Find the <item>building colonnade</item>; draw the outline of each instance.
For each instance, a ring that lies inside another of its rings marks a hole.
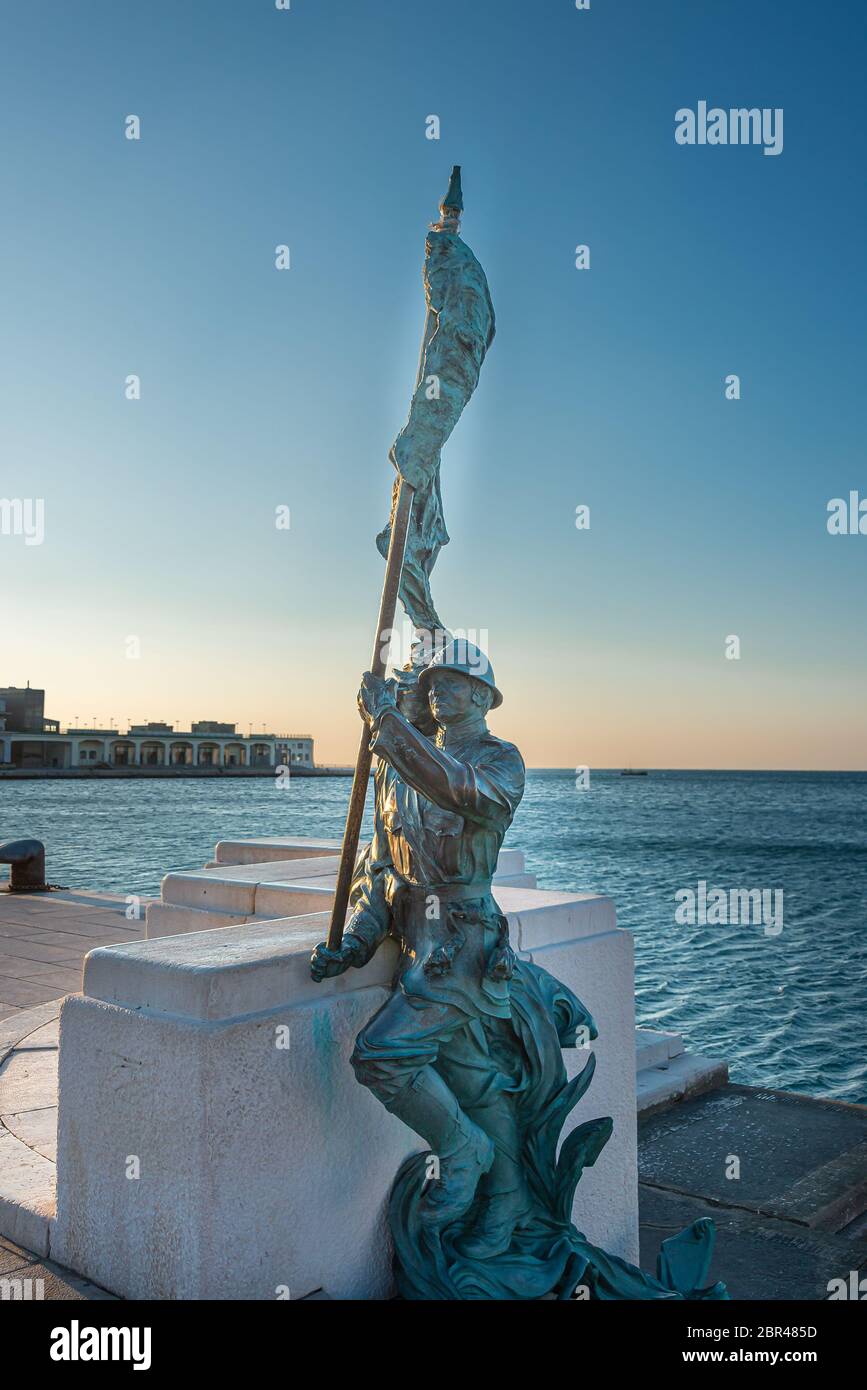
[[[117,735],[112,736],[16,734],[0,731],[0,764],[68,768],[105,766],[157,766],[276,767],[287,750],[275,739],[203,736]],[[15,744],[23,745],[16,760],[12,750]]]

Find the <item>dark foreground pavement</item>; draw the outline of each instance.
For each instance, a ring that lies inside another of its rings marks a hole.
[[[639,1124],[641,1267],[653,1271],[660,1242],[700,1217],[712,1217],[718,1231],[711,1277],[725,1281],[732,1300],[825,1300],[835,1288],[834,1279],[850,1282],[853,1272],[867,1273],[867,1107],[820,1100],[784,1092],[728,1085],[675,1105]]]
[[[42,1259],[0,1236],[0,1297],[4,1300],[114,1300],[115,1296],[49,1260]]]

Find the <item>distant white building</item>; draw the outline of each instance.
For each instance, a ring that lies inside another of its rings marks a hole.
[[[213,721],[195,721],[189,731],[179,731],[161,721],[131,726],[125,734],[115,729],[70,727],[61,733],[58,722],[43,718],[44,691],[0,689],[0,765],[28,768],[60,768],[130,766],[276,768],[280,766],[315,768],[313,738],[308,735],[279,736],[268,733],[237,734],[235,725]]]
[[[308,767],[314,767],[314,742],[312,736],[306,735],[291,735],[285,740],[280,740],[281,756],[281,761],[288,766],[301,765]]]

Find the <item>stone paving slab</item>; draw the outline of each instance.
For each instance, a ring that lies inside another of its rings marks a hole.
[[[0,1021],[0,1064],[25,1036],[26,1036],[58,1019],[62,1002],[60,997],[22,1013],[21,1017]]]
[[[67,963],[76,963],[82,961],[85,954],[96,945],[112,944],[136,938],[119,933],[113,933],[108,936],[101,934],[99,930],[95,930],[88,935],[62,930],[36,930],[29,926],[21,937],[17,938],[18,946],[12,948],[17,955],[29,944],[34,943],[62,948],[69,959]],[[3,943],[4,950],[10,951],[5,939]]]
[[[801,1226],[835,1231],[867,1208],[867,1107],[729,1084],[653,1116],[639,1125],[639,1174],[641,1182],[673,1192],[699,1197],[719,1205],[778,1217]],[[736,1162],[740,1165],[738,1177],[728,1177]]]
[[[27,977],[27,981],[36,985],[41,989],[47,989],[55,996],[80,992],[82,977],[82,964],[71,962],[65,966],[57,965],[37,964],[34,973]],[[2,980],[2,972],[0,972],[0,980]]]
[[[1,1115],[0,1121],[19,1140],[56,1165],[58,1116],[57,1105],[42,1108],[25,1110]]]
[[[65,903],[75,908],[94,907],[115,908],[126,901],[122,895],[88,889],[71,889],[66,888],[44,893],[32,893],[28,894],[1,892],[0,897],[22,905],[27,912],[37,912],[51,908],[54,904]]]
[[[28,1147],[52,1163],[56,1163],[59,1017],[27,1033],[13,1052],[0,1067],[0,1133],[3,1127]],[[0,1192],[3,1177],[0,1172]],[[39,1023],[38,1015],[33,1021]]]
[[[0,1125],[0,1172],[2,1179],[0,1190],[0,1228],[7,1238],[44,1257],[48,1254],[50,1226],[55,1213],[56,1173],[55,1164],[29,1147],[4,1127]]]
[[[41,964],[79,965],[81,958],[81,945],[77,939],[59,946],[50,944],[42,940],[46,933],[39,932],[39,940],[35,940],[31,929],[30,933],[14,938],[14,947],[6,936],[0,935],[0,951],[10,954],[12,959]]]
[[[33,1031],[28,1031],[26,1035],[26,1046],[32,1049],[38,1047],[57,1047],[59,1040],[59,1011],[62,999],[57,1000],[57,1015],[51,1020],[38,1027]]]
[[[55,1204],[57,1113],[57,1077],[59,1014],[62,999],[23,1012],[19,1018],[0,1023],[0,1220],[3,1233],[39,1255],[47,1256]]]
[[[20,1269],[23,1264],[35,1262],[39,1258],[17,1246],[0,1236],[0,1277],[13,1270]]]
[[[0,1289],[0,1296],[10,1298],[74,1301],[83,1300],[116,1300],[116,1296],[49,1260],[41,1260],[31,1252],[0,1237],[0,1286],[5,1285],[5,1290]]]
[[[139,939],[143,934],[143,924],[130,924],[118,915],[108,913],[98,919],[59,912],[55,914],[41,914],[39,918],[23,924],[15,921],[12,925],[18,927],[24,926],[27,930],[16,934],[26,938],[29,931],[39,932],[39,940],[43,932],[59,933],[66,937],[91,938],[114,942]]]
[[[4,901],[0,898],[0,938],[3,942],[4,952],[9,950],[8,942],[10,938],[14,940],[40,940],[45,933],[44,921],[34,918],[24,921],[14,919],[3,912]]]
[[[48,997],[56,995],[56,988],[43,987],[32,981],[2,977],[0,981],[0,995],[4,1004],[23,1009],[46,1001]]]
[[[0,1068],[0,1117],[19,1111],[42,1108],[56,1097],[58,1052],[56,1047],[34,1050],[29,1049],[26,1041],[10,1055]]]
[[[59,966],[57,962],[39,962],[29,958],[4,953],[0,942],[0,980],[5,978],[18,979],[41,979],[54,970],[68,968],[76,969],[73,962],[65,962]]]
[[[46,894],[13,894],[0,891],[0,1031],[5,1021],[14,1021],[16,1014],[80,989],[83,957],[93,947],[136,940],[144,937],[147,900],[141,899],[141,919],[129,921],[126,917],[127,899],[118,895],[68,891]]]

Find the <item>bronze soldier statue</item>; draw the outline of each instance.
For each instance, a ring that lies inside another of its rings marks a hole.
[[[400,951],[393,992],[357,1037],[351,1060],[358,1080],[426,1142],[437,1161],[432,1181],[427,1155],[412,1155],[397,1174],[389,1209],[399,1290],[412,1299],[572,1297],[579,1283],[598,1298],[725,1298],[723,1286],[701,1287],[713,1246],[713,1224],[702,1220],[664,1245],[657,1279],[592,1245],[571,1223],[572,1198],[583,1168],[594,1163],[612,1131],[609,1118],[588,1121],[574,1129],[557,1152],[561,1127],[593,1076],[593,1054],[577,1077],[568,1082],[560,1049],[597,1037],[594,1021],[573,993],[539,966],[515,956],[508,939],[508,924],[490,891],[499,851],[524,790],[525,765],[516,747],[490,734],[485,716],[502,702],[488,659],[472,643],[451,641],[421,670],[411,664],[389,681],[366,672],[357,699],[376,756],[374,834],[355,872],[350,898],[353,910],[339,949],[317,946],[310,967],[316,981],[365,965],[388,935],[396,938]]]
[[[486,712],[502,703],[489,662],[475,646],[460,639],[447,646],[417,678],[417,694],[409,672],[398,687],[366,673],[359,694],[359,708],[370,729],[372,748],[378,756],[374,840],[353,886],[354,912],[338,953],[319,946],[311,963],[315,979],[366,963],[389,932],[398,938],[400,949],[396,991],[358,1036],[352,1061],[358,1079],[429,1144],[439,1160],[439,1180],[429,1183],[418,1214],[425,1223],[445,1224],[466,1213],[479,1190],[474,1222],[457,1246],[464,1255],[482,1259],[506,1250],[528,1204],[520,1161],[520,1145],[510,1077],[492,1059],[509,1051],[511,1009],[509,994],[514,965],[506,921],[490,891],[499,849],[524,790],[524,763],[517,749],[489,733]],[[426,698],[436,726],[433,742],[415,726],[425,716],[418,697]]]
[[[428,583],[437,555],[447,540],[440,491],[440,454],[474,389],[494,334],[494,311],[484,270],[458,233],[464,203],[458,166],[425,243],[425,330],[410,415],[389,453],[397,472],[389,524],[377,541],[387,561],[371,665],[362,680],[357,702],[365,726],[358,751],[328,936],[314,951],[310,970],[317,981],[366,964],[389,934],[399,943],[399,958],[392,995],[356,1038],[352,1061],[358,1081],[427,1142],[432,1152],[408,1157],[395,1179],[388,1206],[398,1289],[408,1299],[571,1299],[580,1284],[595,1298],[724,1297],[723,1287],[702,1288],[713,1245],[713,1224],[703,1219],[664,1244],[656,1279],[588,1242],[571,1222],[573,1199],[583,1169],[595,1162],[613,1130],[609,1117],[584,1121],[559,1142],[565,1122],[593,1078],[595,1024],[571,990],[510,948],[507,922],[490,891],[500,848],[524,792],[525,768],[517,748],[489,733],[485,716],[503,702],[486,656],[466,640],[450,641],[421,670],[411,662],[393,681],[385,680],[385,634],[392,629],[398,593],[417,633],[441,628]],[[355,863],[372,753],[377,757],[373,842]],[[569,1081],[561,1049],[576,1047],[580,1028],[588,1061]]]

